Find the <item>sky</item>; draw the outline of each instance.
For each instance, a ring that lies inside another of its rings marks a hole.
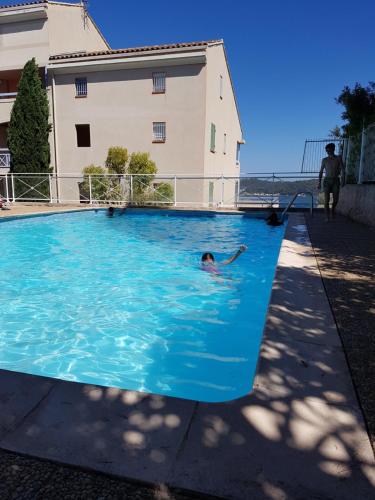
[[[375,0],[366,0],[356,3],[351,0],[231,0],[162,0],[145,0],[136,2],[124,0],[89,0],[90,12],[112,48],[120,48],[168,43],[197,41],[224,38],[239,108],[245,143],[241,151],[241,172],[275,172],[300,170],[305,139],[326,138],[330,129],[342,123],[341,114],[343,109],[334,101],[345,85],[353,86],[357,81],[364,85],[375,78]],[[0,0],[0,5],[10,4],[18,1]]]

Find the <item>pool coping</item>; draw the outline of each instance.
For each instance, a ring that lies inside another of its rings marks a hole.
[[[354,497],[369,498],[375,486],[375,466],[373,454],[353,387],[344,355],[307,232],[303,215],[290,214],[278,261],[253,391],[242,398],[224,403],[204,403],[57,380],[0,370],[0,447],[8,450],[145,482],[162,482],[172,486],[233,499],[254,498],[287,498],[320,496],[331,498],[350,499]]]

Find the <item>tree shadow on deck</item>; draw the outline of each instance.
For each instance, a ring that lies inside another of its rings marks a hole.
[[[321,219],[307,219],[308,228],[325,287],[347,358],[353,380],[368,427],[373,447],[375,446],[375,278],[375,229],[356,223],[344,217],[340,217],[332,224],[324,224]]]

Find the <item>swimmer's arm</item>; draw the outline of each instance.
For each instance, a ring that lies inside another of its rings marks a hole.
[[[226,260],[220,263],[220,265],[226,265],[230,264],[236,260],[241,254],[247,250],[247,248],[245,245],[241,245],[239,249],[233,256]]]

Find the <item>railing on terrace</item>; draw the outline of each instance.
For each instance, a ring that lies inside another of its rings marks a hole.
[[[346,138],[331,138],[316,140],[306,140],[304,150],[301,171],[303,173],[319,172],[321,165],[322,158],[326,156],[325,147],[328,143],[333,142],[336,146],[336,153],[342,156],[345,166],[346,183],[350,184],[375,183],[375,122],[364,128],[360,134]]]
[[[5,168],[9,168],[10,166],[10,154],[8,149],[4,149],[0,148],[0,169],[1,167]]]
[[[9,93],[0,93],[0,99],[8,99],[15,98],[17,96],[17,92],[9,92],[11,93],[7,92]]]
[[[187,175],[150,175],[146,174],[120,175],[111,174],[101,175],[66,174],[58,176],[54,174],[0,174],[0,194],[9,202],[37,202],[73,204],[79,203],[93,205],[110,204],[157,205],[173,206],[218,207],[228,208],[249,206],[283,208],[287,207],[297,192],[304,192],[295,199],[293,207],[310,208],[311,200],[314,207],[322,204],[322,196],[317,189],[317,176],[292,172],[287,173],[252,173],[237,177],[221,175],[208,177]]]

